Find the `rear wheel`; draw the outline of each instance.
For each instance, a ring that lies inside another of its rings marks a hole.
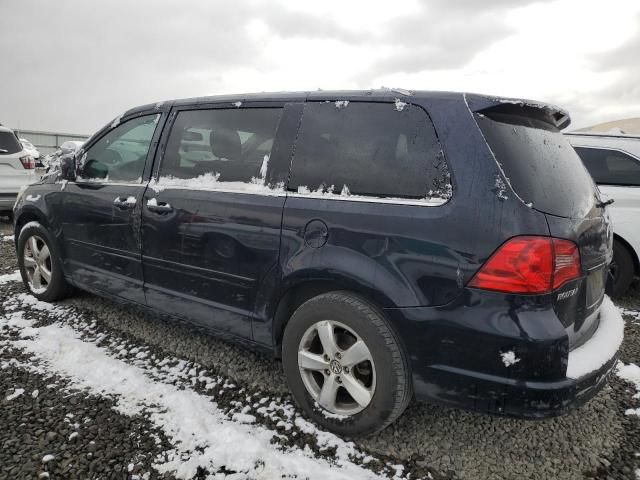
[[[289,386],[296,400],[308,416],[323,427],[340,434],[352,437],[372,434],[384,428],[392,422],[404,411],[412,396],[411,382],[407,360],[396,336],[381,311],[361,298],[346,292],[331,292],[308,300],[295,311],[286,328],[283,341],[283,365]]]
[[[613,246],[613,259],[610,265],[610,270],[607,285],[607,293],[613,297],[618,297],[624,294],[632,282],[634,274],[634,258],[628,248],[622,242],[615,240]]]
[[[41,224],[32,224],[20,230],[17,245],[18,262],[23,282],[30,292],[38,299],[46,302],[62,299],[70,293],[71,288],[64,278],[61,261],[57,251],[48,231]]]

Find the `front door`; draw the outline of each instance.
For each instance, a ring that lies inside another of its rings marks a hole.
[[[149,305],[224,333],[251,339],[251,322],[259,286],[266,281],[274,281],[279,251],[281,219],[285,197],[281,182],[270,181],[274,166],[288,154],[288,149],[279,148],[278,128],[283,114],[283,105],[264,108],[225,106],[185,107],[173,113],[175,120],[166,140],[165,152],[156,174],[144,196],[142,209],[143,257],[146,297]],[[288,156],[284,162],[288,166]]]
[[[119,124],[88,145],[80,161],[81,166],[77,180],[60,186],[65,192],[60,214],[66,250],[65,257],[74,282],[86,289],[103,292],[143,304],[144,300],[140,244],[140,204],[146,186],[143,182],[143,174],[160,115],[156,113],[134,117]]]

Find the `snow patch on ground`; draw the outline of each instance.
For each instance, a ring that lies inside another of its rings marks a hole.
[[[5,241],[11,242],[14,241],[14,235],[4,235],[3,237],[2,235],[2,240]]]
[[[178,478],[193,478],[200,467],[214,473],[223,467],[238,472],[238,478],[257,478],[358,479],[383,478],[353,462],[353,458],[364,459],[366,455],[358,451],[352,442],[347,442],[328,432],[322,431],[298,415],[292,405],[263,398],[253,400],[248,396],[245,402],[237,402],[238,411],[230,415],[216,405],[215,398],[198,392],[190,387],[199,384],[212,391],[238,388],[225,379],[208,377],[205,370],[195,363],[169,358],[153,365],[146,349],[95,331],[95,322],[87,323],[75,319],[71,308],[45,304],[25,293],[9,298],[4,307],[11,313],[0,316],[0,330],[10,329],[15,334],[0,343],[29,353],[34,362],[19,365],[42,375],[54,374],[66,378],[74,389],[86,391],[90,394],[113,398],[117,412],[126,415],[142,414],[165,433],[173,446],[157,458],[154,467],[161,473],[170,472]],[[269,417],[283,426],[287,432],[295,428],[314,437],[320,451],[335,450],[329,458],[318,457],[307,443],[304,449],[278,444],[282,431],[272,430],[257,423],[258,416]],[[52,324],[39,327],[22,308],[42,310],[58,319]]]
[[[638,365],[631,363],[626,365],[622,362],[618,362],[616,370],[616,375],[620,378],[634,385],[637,393],[632,397],[640,400],[640,368]],[[640,407],[633,409],[627,409],[625,413],[628,415],[635,415],[640,416]]]
[[[11,282],[19,281],[21,280],[21,276],[19,270],[17,270],[13,272],[14,273],[0,275],[0,285]]]
[[[9,401],[13,400],[19,397],[23,394],[25,390],[21,388],[15,388],[13,393],[5,397],[6,400]]]

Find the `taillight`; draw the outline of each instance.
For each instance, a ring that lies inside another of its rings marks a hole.
[[[22,164],[24,169],[34,169],[35,167],[35,161],[33,157],[29,155],[25,155],[25,156],[19,158]]]
[[[548,293],[558,288],[565,283],[580,277],[581,272],[579,251],[575,243],[567,240],[534,236],[523,236],[512,238],[506,242],[493,254],[468,283],[469,287],[509,293],[536,294]]]

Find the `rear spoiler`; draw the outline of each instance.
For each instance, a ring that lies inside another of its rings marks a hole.
[[[465,99],[470,110],[475,113],[502,113],[532,118],[545,122],[561,130],[569,126],[572,121],[567,111],[556,106],[535,101],[519,99],[492,97],[474,94],[465,94]]]

